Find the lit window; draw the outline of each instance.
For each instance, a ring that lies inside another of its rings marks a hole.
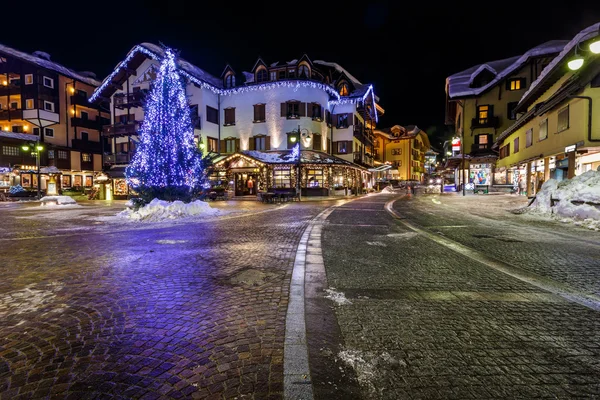
[[[34,100],[32,99],[26,99],[26,109],[33,109],[34,107]]]
[[[26,85],[30,85],[33,84],[33,75],[31,74],[26,74],[25,77],[25,83]]]
[[[339,92],[340,96],[348,96],[349,94],[349,87],[347,83],[345,82],[339,86]]]
[[[506,81],[506,90],[513,91],[520,90],[525,88],[525,78],[514,78]]]
[[[87,153],[81,153],[82,157],[82,162],[90,162],[92,161],[92,157],[91,154]]]

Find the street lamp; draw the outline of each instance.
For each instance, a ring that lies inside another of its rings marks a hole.
[[[301,129],[300,124],[297,130],[292,131],[291,134],[290,140],[292,143],[296,143],[292,151],[293,156],[296,158],[296,167],[297,171],[296,176],[296,192],[300,201],[301,199],[301,136],[305,136],[307,139],[311,139],[310,132],[306,129]]]
[[[37,184],[37,199],[39,200],[41,197],[41,189],[40,166],[40,152],[45,148],[37,142],[36,142],[35,146],[30,146],[26,144],[22,146],[23,151],[27,152],[31,150],[31,155],[36,158],[36,164]]]

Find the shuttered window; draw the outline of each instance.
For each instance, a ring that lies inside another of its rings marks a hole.
[[[558,112],[558,116],[557,133],[565,130],[569,128],[569,105]]]
[[[228,126],[235,125],[235,108],[232,107],[224,109],[224,126]]]
[[[265,104],[255,104],[254,107],[254,118],[253,122],[264,122],[266,121],[266,117]]]

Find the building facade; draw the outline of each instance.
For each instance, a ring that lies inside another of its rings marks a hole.
[[[475,189],[477,185],[499,187],[509,184],[504,174],[495,175],[495,164],[498,156],[492,147],[499,134],[512,125],[517,118],[515,110],[521,98],[531,84],[551,61],[564,47],[567,41],[550,41],[527,51],[523,55],[481,64],[450,76],[446,80],[446,124],[451,126],[454,131],[453,142],[459,144],[458,151],[454,151],[446,158],[445,169],[453,171],[459,191],[464,181],[468,189]]]
[[[38,184],[37,164],[39,160],[41,190],[46,191],[50,180],[57,192],[67,189],[82,190],[93,186],[94,175],[102,170],[102,148],[99,128],[109,120],[108,110],[104,110],[101,103],[94,104],[88,103],[88,98],[100,83],[92,72],[76,72],[51,60],[50,55],[39,51],[28,54],[0,44],[0,166],[2,170],[0,177],[1,186],[20,185],[27,189],[36,189]],[[23,144],[27,143],[42,147],[38,155],[22,149]]]
[[[519,118],[499,135],[494,146],[498,151],[497,174],[504,174],[506,181],[525,188],[526,194],[535,195],[543,183],[549,179],[559,180],[570,178],[590,170],[597,170],[600,165],[600,135],[598,128],[600,121],[600,113],[595,111],[594,105],[600,103],[600,55],[586,50],[591,42],[600,40],[599,23],[583,30],[573,38],[553,60],[523,96],[516,108]],[[570,59],[575,56],[577,47],[579,54],[584,54],[585,58],[583,65],[578,70],[570,70],[567,66]]]
[[[337,64],[318,60],[312,61],[306,55],[288,62],[267,63],[259,58],[251,69],[238,74],[228,64],[220,76],[216,77],[182,59],[178,60],[179,71],[186,81],[186,90],[195,123],[195,136],[199,146],[205,151],[215,156],[215,163],[234,154],[250,151],[290,151],[299,141],[302,151],[320,152],[352,163],[363,179],[368,167],[373,165],[373,131],[383,110],[378,104],[372,85],[363,84]],[[115,184],[115,195],[127,195],[123,170],[134,154],[137,135],[144,117],[143,100],[156,75],[157,68],[164,54],[162,47],[149,43],[143,43],[134,47],[125,58],[94,92],[91,101],[109,101],[112,114],[111,124],[104,127],[103,134],[110,142],[104,157],[104,164]],[[258,179],[248,170],[242,180],[233,179],[236,194],[240,192],[238,185],[245,186],[248,180]],[[321,179],[324,185],[331,186],[330,179]],[[311,171],[317,175],[323,171]]]
[[[390,179],[424,181],[427,172],[425,155],[430,149],[430,143],[427,133],[414,125],[403,126],[395,125],[389,128],[379,129],[374,130],[375,140],[375,163],[377,166],[384,165],[391,165],[391,168],[386,171],[386,176]]]

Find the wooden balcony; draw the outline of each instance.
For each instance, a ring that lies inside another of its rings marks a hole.
[[[0,110],[0,120],[19,120],[23,119],[23,110],[21,109],[12,109],[10,110]]]
[[[145,99],[146,95],[146,91],[140,91],[127,94],[118,94],[113,97],[114,105],[117,109],[122,109],[134,107],[139,107],[143,106]]]
[[[80,151],[89,152],[100,153],[102,149],[101,148],[101,144],[100,142],[92,141],[77,139],[72,139],[72,149]]]
[[[74,105],[81,106],[89,108],[98,109],[98,105],[89,102],[87,97],[83,95],[77,94],[70,96],[70,101],[71,105]]]
[[[106,125],[103,127],[102,134],[105,137],[116,137],[136,135],[141,127],[141,121],[130,121],[126,123],[120,123],[112,125]]]
[[[472,120],[471,127],[475,129],[476,128],[495,128],[499,127],[499,117],[495,116],[491,116],[487,118],[473,118]]]
[[[128,164],[131,160],[133,157],[134,152],[130,152],[126,153],[104,154],[103,159],[104,166],[105,165],[124,164]]]
[[[5,96],[11,94],[16,94],[20,93],[21,89],[21,88],[20,84],[16,84],[12,82],[7,83],[7,85],[3,85],[1,81],[0,84],[0,96]]]
[[[98,119],[84,119],[77,117],[72,117],[71,120],[71,125],[75,127],[88,128],[86,129],[100,130],[101,124],[96,120]]]

